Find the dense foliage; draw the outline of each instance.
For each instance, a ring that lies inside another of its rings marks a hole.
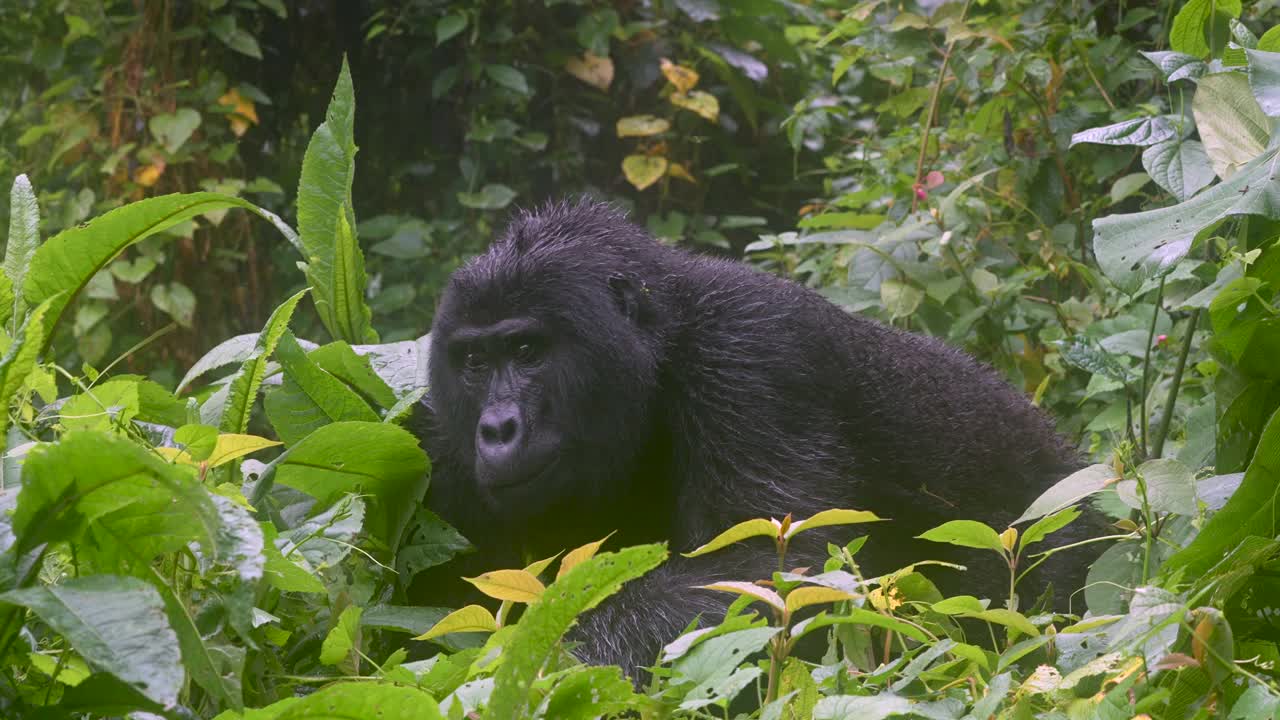
[[[5,443],[0,483],[0,716],[18,718],[587,717],[1045,717],[1274,718],[1280,710],[1280,169],[1280,33],[1273,0],[1048,3],[1017,0],[828,3],[770,0],[322,3],[257,0],[156,3],[21,0],[0,4],[0,171],[14,177],[0,291],[0,385]],[[928,578],[953,569],[922,561],[879,577],[863,574],[857,550],[876,539],[875,517],[854,508],[742,523],[695,552],[710,553],[749,537],[773,537],[783,572],[713,586],[737,598],[724,622],[673,638],[643,688],[609,668],[580,666],[560,639],[577,616],[665,559],[664,547],[609,548],[607,539],[470,580],[494,602],[457,609],[409,606],[404,590],[416,575],[468,549],[466,540],[417,503],[429,481],[429,461],[403,423],[426,390],[426,331],[442,279],[485,242],[510,206],[583,189],[630,206],[657,236],[707,252],[727,253],[814,287],[845,308],[961,345],[994,365],[1052,412],[1094,464],[1061,481],[1008,528],[952,521],[923,537],[986,550],[1010,580],[979,597],[943,597]],[[1104,551],[1064,617],[1018,592],[1020,578],[1088,502],[1115,520]],[[820,568],[788,568],[785,551],[797,532],[843,526],[851,539]],[[820,658],[795,652],[802,636],[826,640]]]

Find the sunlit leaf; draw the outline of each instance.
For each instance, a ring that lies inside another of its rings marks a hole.
[[[748,596],[764,602],[780,611],[785,610],[786,606],[782,598],[775,592],[767,588],[747,582],[731,581],[722,582],[699,586],[704,589],[715,590]]]
[[[546,589],[542,583],[531,573],[525,570],[508,570],[491,571],[474,578],[463,578],[485,594],[499,600],[526,603],[534,603]]]
[[[833,509],[820,512],[806,519],[793,521],[787,530],[785,537],[790,538],[805,530],[828,526],[858,524],[872,522],[878,522],[882,520],[872,512],[868,511],[841,509]]]
[[[451,613],[437,623],[426,632],[412,639],[426,640],[452,633],[465,632],[493,632],[498,629],[497,622],[492,613],[484,607],[477,605],[469,605]]]
[[[638,190],[643,190],[651,186],[665,174],[668,166],[668,161],[665,157],[644,155],[630,155],[623,159],[622,168],[626,179]]]
[[[682,553],[686,557],[694,557],[713,552],[751,537],[764,536],[777,538],[781,527],[776,521],[754,518],[737,524],[717,536],[707,543],[688,553]]]

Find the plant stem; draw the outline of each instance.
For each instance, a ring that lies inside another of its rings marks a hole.
[[[915,183],[919,184],[923,182],[924,167],[927,155],[929,137],[939,105],[942,86],[945,80],[951,55],[957,41],[953,40],[947,44],[939,71],[933,87],[927,111],[923,119],[920,144],[915,175]],[[966,0],[957,22],[963,22],[966,16],[972,0]],[[918,198],[913,189],[912,196],[912,212],[916,211],[918,204]]]
[[[1162,277],[1158,287],[1144,353],[1141,383],[1140,414],[1140,451],[1143,459],[1149,458],[1148,451],[1148,387],[1150,373],[1152,344],[1155,336],[1155,331],[1163,296],[1164,277]]]
[[[1158,458],[1162,456],[1163,447],[1169,430],[1186,363],[1191,347],[1201,310],[1197,308],[1192,313],[1189,319],[1182,344],[1161,420],[1152,444],[1152,456]]]

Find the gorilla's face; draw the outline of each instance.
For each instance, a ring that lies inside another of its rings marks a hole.
[[[454,458],[473,469],[477,492],[491,511],[503,521],[529,519],[555,508],[583,512],[610,502],[631,478],[624,475],[648,435],[650,401],[656,389],[654,362],[636,318],[625,284],[608,277],[576,277],[556,282],[554,267],[532,274],[536,281],[482,267],[472,272],[458,271],[443,298],[432,333],[431,402],[441,419]]]

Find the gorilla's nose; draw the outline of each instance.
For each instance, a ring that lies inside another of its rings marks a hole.
[[[518,407],[513,403],[506,403],[489,407],[483,412],[478,424],[476,445],[478,454],[483,461],[491,465],[502,466],[510,463],[516,456],[524,438],[524,426]]]

